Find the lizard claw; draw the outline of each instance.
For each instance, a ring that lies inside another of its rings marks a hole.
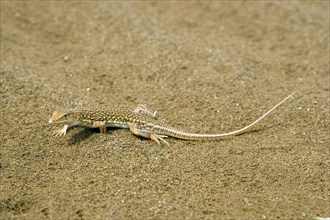
[[[68,125],[64,125],[64,127],[62,129],[56,130],[53,132],[53,136],[61,136],[66,134],[68,127]]]
[[[66,134],[66,131],[62,130],[64,129],[60,129],[55,131],[51,134],[54,136],[61,136]]]

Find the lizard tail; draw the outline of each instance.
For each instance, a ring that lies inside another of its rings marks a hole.
[[[288,96],[280,102],[273,107],[268,111],[256,120],[248,125],[238,130],[233,131],[231,132],[219,134],[200,134],[192,133],[181,131],[171,127],[154,125],[154,128],[157,132],[159,134],[165,135],[180,139],[187,140],[197,140],[216,139],[223,138],[240,134],[244,132],[253,126],[281,105],[295,94],[297,92],[294,92]]]

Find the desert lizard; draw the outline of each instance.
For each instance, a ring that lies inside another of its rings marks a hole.
[[[128,128],[134,134],[145,138],[149,138],[160,144],[161,141],[169,145],[165,138],[169,136],[172,137],[185,140],[199,140],[223,138],[224,137],[236,135],[242,133],[254,125],[290,98],[295,93],[292,93],[256,120],[243,128],[231,132],[219,134],[200,134],[185,132],[155,120],[156,112],[149,112],[144,105],[140,105],[134,111],[114,109],[84,110],[64,109],[55,111],[49,120],[49,123],[65,123],[63,128],[54,132],[55,135],[65,135],[68,129],[75,126],[82,126],[100,129],[100,133],[106,133],[107,126],[108,127]]]

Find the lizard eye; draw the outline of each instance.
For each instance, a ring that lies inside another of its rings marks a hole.
[[[68,115],[66,114],[62,117],[67,118]]]

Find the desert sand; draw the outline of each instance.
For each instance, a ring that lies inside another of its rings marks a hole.
[[[69,3],[62,1],[1,1],[1,94],[0,219],[277,219],[308,219],[330,216],[329,189],[330,170],[329,145],[329,1],[319,1],[151,2],[74,1]],[[52,132],[64,125],[47,124],[54,110],[61,108],[124,108],[133,109],[139,104],[146,104],[148,108],[157,112],[159,120],[186,131],[201,133],[222,133],[241,128],[257,118],[293,91],[298,91],[294,96],[246,133],[235,137],[211,141],[185,141],[168,137],[169,146],[159,146],[153,141],[135,136],[127,129],[109,129],[107,134],[100,134],[98,130],[79,127],[71,129],[66,136],[54,137]]]

